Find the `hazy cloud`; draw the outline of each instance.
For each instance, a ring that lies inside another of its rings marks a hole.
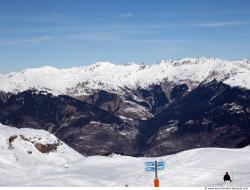
[[[33,38],[18,40],[12,40],[0,41],[0,45],[2,46],[19,45],[23,45],[29,47],[40,45],[40,44],[48,41],[52,39],[54,37],[48,36],[40,36],[42,37]]]
[[[234,26],[243,26],[250,25],[250,22],[215,22],[213,23],[203,23],[198,25],[201,27],[219,27]]]
[[[202,40],[190,40],[186,39],[188,40],[184,39],[133,39],[129,40],[122,40],[120,41],[131,42],[152,42],[152,43],[156,42],[159,43],[157,42],[168,43],[196,43],[200,44],[207,43],[213,43],[212,41]]]
[[[36,28],[12,29],[4,29],[0,31],[0,34],[15,34],[42,33],[39,35],[47,35],[47,33],[55,33],[58,35],[67,33],[80,32],[98,32],[117,31],[128,32],[133,31],[131,32],[138,31],[144,32],[155,30],[161,30],[169,28],[195,28],[199,27],[204,28],[229,27],[230,26],[234,27],[245,26],[250,26],[250,22],[233,22],[226,21],[222,22],[210,22],[204,23],[206,22],[196,23],[165,23],[133,24],[129,24],[95,25],[71,25],[53,26],[41,27]],[[130,13],[124,13],[122,17],[130,17],[134,14]]]
[[[135,16],[135,14],[133,13],[128,13],[130,12],[126,13],[123,13],[119,15],[118,16],[119,19],[125,19],[130,18]]]

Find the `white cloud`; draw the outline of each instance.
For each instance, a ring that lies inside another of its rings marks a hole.
[[[52,39],[54,37],[48,36],[42,36],[40,37],[27,39],[17,40],[16,40],[0,41],[0,45],[2,46],[17,45],[23,45],[29,47],[35,46],[48,41]]]
[[[166,43],[196,43],[200,44],[209,43],[213,43],[212,41],[202,40],[196,40],[180,39],[132,39],[130,40],[121,40],[119,41],[132,42],[144,42],[142,43],[147,42],[145,43],[149,42],[153,42],[152,43],[156,42],[159,43],[159,42]]]
[[[203,23],[205,22],[199,23],[165,23],[133,24],[127,24],[105,25],[79,25],[55,26],[49,26],[40,28],[30,29],[21,29],[13,30],[15,29],[7,30],[2,30],[1,29],[0,34],[16,34],[37,33],[61,33],[77,31],[93,32],[114,31],[143,31],[143,32],[151,30],[160,30],[170,28],[180,28],[201,27],[207,28],[211,27],[212,28],[221,27],[236,26],[234,27],[241,26],[249,26],[250,22],[235,22],[225,21],[223,22],[211,22]],[[120,18],[128,18],[133,16],[135,14],[131,13],[125,13],[120,15]]]
[[[250,25],[250,22],[215,22],[213,23],[203,23],[198,25],[201,27],[219,27],[234,26],[243,26]]]

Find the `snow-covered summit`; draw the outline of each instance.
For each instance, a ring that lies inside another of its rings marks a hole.
[[[250,67],[249,60],[246,59],[241,61],[227,61],[216,58],[185,58],[177,60],[163,60],[156,64],[151,65],[137,64],[133,62],[126,64],[115,64],[108,62],[99,62],[89,66],[75,67],[67,69],[60,69],[48,66],[46,66],[39,68],[27,69],[21,72],[12,72],[8,74],[0,74],[0,90],[7,92],[21,92],[31,88],[49,91],[56,95],[61,94],[80,95],[88,93],[90,89],[92,90],[101,89],[119,92],[124,88],[146,87],[152,84],[159,83],[166,81],[177,84],[182,82],[189,81],[195,85],[205,81],[210,81],[214,79],[221,81],[232,86],[238,86],[250,89]]]
[[[172,64],[176,66],[184,65],[189,64],[200,64],[204,63],[211,64],[218,62],[222,62],[224,61],[218,58],[212,57],[207,58],[205,57],[200,57],[198,58],[183,58],[175,60],[169,59],[171,60],[162,60],[161,59],[160,64]]]

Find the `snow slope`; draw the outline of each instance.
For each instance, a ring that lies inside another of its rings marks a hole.
[[[60,165],[66,164],[73,161],[77,160],[84,157],[78,153],[56,138],[55,136],[46,131],[42,130],[28,129],[30,128],[19,129],[12,127],[5,126],[0,123],[0,186],[7,185],[14,185],[18,181],[22,181],[24,182],[33,176],[38,176],[43,169],[52,170],[55,166]],[[60,145],[58,146],[56,151],[47,153],[41,153],[34,145],[35,143],[48,144],[57,143],[60,142]],[[14,136],[18,136],[13,140],[10,147],[9,138]]]
[[[122,88],[126,87],[130,88],[134,88],[138,86],[145,87],[154,83],[159,83],[165,80],[175,83],[179,83],[184,81],[188,81],[194,85],[206,81],[216,79],[232,86],[238,86],[250,89],[250,63],[248,60],[236,61],[227,61],[215,58],[184,58],[186,59],[162,61],[157,64],[149,65],[135,64],[135,63],[119,65],[107,62],[101,62],[85,67],[76,67],[68,69],[59,69],[47,66],[39,68],[27,69],[21,72],[15,72],[0,75],[0,90],[7,92],[20,92],[32,88],[40,90],[45,90],[51,92],[55,95],[62,94],[79,95],[88,94],[89,90],[102,89],[113,91],[122,92]]]
[[[16,134],[22,134],[28,137],[39,139],[44,143],[49,143],[57,141],[54,136],[42,130],[26,129],[18,129],[0,125],[0,139],[1,143],[0,154],[0,186],[124,186],[125,183],[131,186],[152,186],[154,174],[151,172],[144,172],[144,161],[164,160],[167,164],[166,170],[159,173],[159,177],[161,186],[223,186],[222,179],[224,172],[228,171],[233,180],[232,186],[250,186],[250,147],[239,149],[205,148],[185,151],[173,155],[155,158],[149,158],[143,157],[139,158],[116,155],[109,157],[98,156],[84,157],[80,155],[63,143],[56,152],[52,152],[47,154],[43,154],[35,150],[34,146],[29,142],[24,141],[19,138],[14,141],[13,145],[14,149],[8,149],[8,144],[6,140],[10,136]],[[32,154],[27,154],[27,150],[32,150]]]

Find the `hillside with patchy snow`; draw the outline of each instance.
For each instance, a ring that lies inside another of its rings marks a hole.
[[[129,64],[118,65],[107,62],[100,62],[93,65],[82,67],[76,67],[68,69],[58,69],[53,67],[47,66],[39,68],[27,69],[21,72],[15,72],[0,75],[0,90],[7,92],[20,92],[34,88],[38,90],[44,90],[52,93],[56,95],[61,94],[65,94],[77,96],[89,94],[93,90],[99,89],[123,93],[123,88],[129,88],[146,87],[152,84],[158,84],[166,81],[170,83],[178,84],[184,81],[192,86],[196,86],[202,82],[207,82],[216,79],[232,86],[238,86],[250,89],[250,64],[248,60],[238,61],[226,61],[214,58],[200,58],[196,59],[192,58],[184,58],[186,59],[162,61],[160,63],[151,65],[142,65],[133,63]]]
[[[166,167],[164,171],[159,172],[160,186],[213,186],[222,187],[223,183],[222,179],[224,172],[228,171],[233,180],[231,186],[235,187],[244,186],[250,186],[250,147],[246,147],[242,149],[230,149],[210,148],[194,149],[163,157],[133,157],[117,155],[107,156],[96,156],[84,157],[79,154],[58,140],[51,134],[42,130],[26,129],[18,129],[11,127],[0,125],[0,139],[1,143],[0,154],[0,186],[123,186],[127,184],[130,186],[153,186],[154,173],[144,171],[144,162],[157,160],[166,162]],[[43,153],[38,150],[35,145],[36,143],[47,144],[59,143],[60,142],[56,150],[47,153]]]
[[[250,145],[250,131],[249,127],[250,109],[250,60],[234,61],[229,61],[213,58],[185,58],[177,60],[162,61],[158,64],[150,65],[128,64],[118,65],[107,62],[101,62],[90,66],[61,69],[50,67],[27,69],[21,72],[0,75],[0,122],[6,125],[19,128],[30,128],[47,130],[71,147],[86,156],[95,155],[107,155],[113,153],[135,156],[163,156],[195,148],[210,147],[233,148],[240,148]]]

